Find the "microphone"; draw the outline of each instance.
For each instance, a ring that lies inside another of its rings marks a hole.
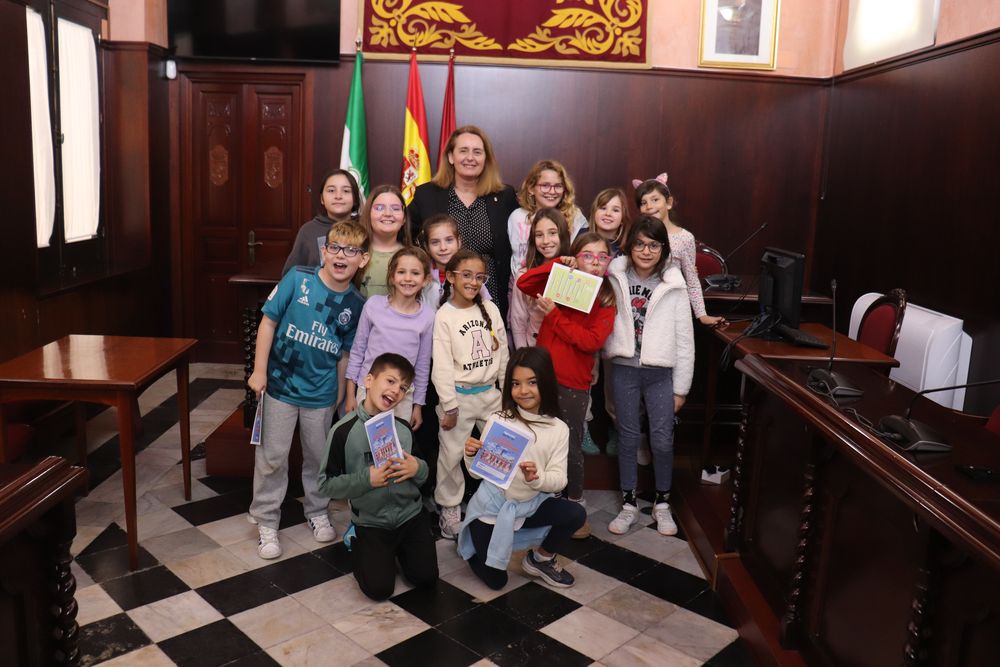
[[[952,449],[951,445],[945,442],[943,438],[931,428],[924,423],[909,419],[916,400],[919,396],[937,392],[963,388],[1000,384],[1000,378],[990,380],[926,389],[914,394],[908,405],[904,415],[890,415],[882,418],[879,422],[879,428],[887,438],[905,451],[916,452],[946,452]]]
[[[816,368],[810,371],[807,381],[807,386],[818,393],[826,393],[836,399],[845,398],[857,398],[862,396],[864,392],[851,383],[847,378],[840,373],[833,371],[833,365],[836,353],[837,338],[836,317],[837,312],[836,305],[836,296],[837,282],[833,278],[831,285],[833,306],[832,325],[832,340],[830,357],[826,368]]]
[[[710,287],[730,291],[740,286],[741,281],[739,277],[726,273],[722,274],[714,274],[710,275],[705,278],[706,284]],[[730,258],[747,243],[769,225],[765,222],[732,250],[729,253],[723,260],[723,264],[727,265]]]

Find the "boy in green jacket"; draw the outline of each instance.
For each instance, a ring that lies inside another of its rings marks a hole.
[[[434,536],[422,506],[420,487],[428,477],[427,463],[411,454],[412,434],[406,422],[395,418],[396,428],[404,454],[402,459],[394,458],[376,469],[364,423],[373,416],[391,410],[406,394],[415,374],[412,364],[399,354],[385,353],[375,359],[365,380],[366,396],[363,402],[331,428],[327,441],[326,450],[319,476],[319,491],[332,498],[350,500],[356,533],[352,548],[354,574],[363,593],[374,600],[387,600],[394,592],[397,557],[404,577],[417,588],[432,587],[439,578]]]

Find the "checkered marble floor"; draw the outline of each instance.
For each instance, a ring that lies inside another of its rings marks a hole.
[[[607,525],[617,512],[618,494],[605,491],[586,492],[593,536],[574,542],[561,558],[578,583],[570,589],[554,589],[522,575],[519,556],[512,559],[510,582],[501,592],[484,587],[455,552],[454,541],[437,541],[441,579],[435,591],[416,591],[398,578],[394,598],[378,604],[362,596],[352,575],[351,557],[340,541],[322,545],[313,540],[293,483],[283,508],[280,536],[284,554],[279,561],[263,561],[256,554],[256,528],[246,521],[251,480],[208,477],[202,460],[193,461],[192,501],[183,501],[172,376],[151,386],[140,401],[145,433],[138,444],[139,571],[129,573],[113,411],[104,412],[88,424],[92,491],[77,502],[78,535],[73,547],[83,664],[130,665],[490,665],[752,665],[751,660],[682,537],[663,537],[654,530],[647,499],[642,520],[624,537],[608,533]],[[242,398],[240,367],[192,365],[192,442],[199,442],[230,414]],[[350,518],[345,504],[330,504],[332,523],[341,535]]]

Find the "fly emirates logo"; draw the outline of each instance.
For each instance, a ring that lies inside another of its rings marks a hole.
[[[320,322],[314,321],[311,327],[311,331],[306,331],[297,327],[293,324],[289,323],[286,330],[285,336],[290,339],[298,343],[335,355],[339,353],[340,347],[340,342],[334,339],[332,340],[326,338],[329,334],[329,328]]]

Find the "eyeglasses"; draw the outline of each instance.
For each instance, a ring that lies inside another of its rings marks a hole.
[[[474,281],[480,283],[485,283],[488,279],[488,274],[484,273],[476,273],[466,270],[461,271],[453,271],[452,274],[460,277],[466,281]]]
[[[663,244],[659,242],[653,241],[648,242],[636,241],[631,248],[635,251],[640,252],[647,249],[652,253],[657,253],[661,251],[663,247]]]
[[[333,255],[336,255],[342,251],[346,257],[354,257],[362,253],[363,249],[359,247],[347,245],[347,246],[336,243],[326,243],[325,246],[326,250]]]
[[[399,205],[392,205],[388,206],[383,204],[376,204],[372,206],[372,210],[376,213],[384,213],[387,209],[395,214],[401,213],[403,211],[403,207]]]
[[[597,254],[589,252],[583,252],[576,255],[577,258],[589,262],[596,262],[600,264],[606,264],[610,262],[612,258],[608,253],[599,253]]]
[[[565,189],[564,184],[558,183],[538,183],[537,186],[540,191],[545,192],[556,192],[554,193],[563,192]]]

